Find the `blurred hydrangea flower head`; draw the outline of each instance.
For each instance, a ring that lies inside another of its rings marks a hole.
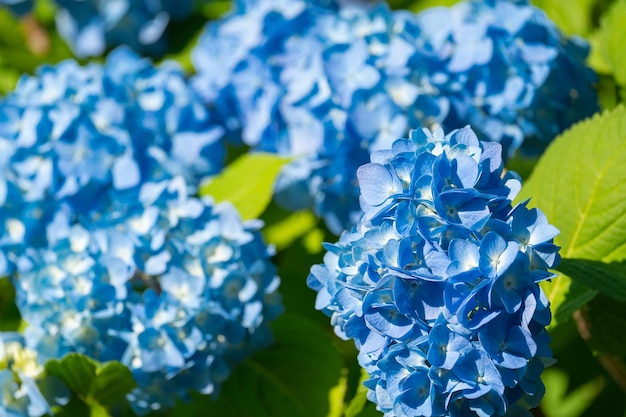
[[[357,221],[359,213],[356,168],[368,160],[370,151],[387,145],[407,132],[407,115],[419,109],[434,121],[440,117],[445,100],[432,97],[428,77],[411,77],[408,62],[417,52],[416,47],[403,39],[400,26],[395,24],[396,17],[385,4],[340,6],[336,2],[276,0],[272,1],[242,1],[238,10],[224,18],[208,25],[192,55],[197,74],[192,83],[222,119],[230,137],[258,150],[301,157],[285,169],[277,185],[277,200],[287,208],[296,209],[312,207],[335,234]]]
[[[433,82],[439,93],[450,99],[450,112],[443,125],[450,130],[470,123],[482,139],[501,142],[506,157],[510,157],[518,150],[529,156],[539,155],[555,136],[574,123],[600,110],[593,84],[596,79],[594,72],[584,64],[590,47],[582,38],[564,36],[542,10],[530,4],[528,0],[476,0],[460,2],[449,8],[439,7],[428,9],[418,15],[418,25],[423,29],[416,39],[422,49],[434,59],[430,69]]]
[[[23,317],[29,324],[25,331],[26,342],[39,353],[42,360],[60,357],[69,352],[79,352],[101,361],[119,360],[130,368],[139,387],[129,396],[132,408],[140,414],[174,405],[176,397],[187,398],[191,389],[206,393],[216,393],[235,365],[252,352],[272,342],[268,324],[281,310],[280,299],[276,291],[279,283],[275,268],[268,260],[273,251],[265,245],[260,235],[258,222],[243,223],[233,206],[226,203],[214,205],[210,199],[200,200],[189,196],[183,177],[176,178],[143,184],[138,195],[139,203],[123,216],[117,211],[104,213],[97,223],[81,225],[55,219],[56,238],[45,248],[30,248],[18,258],[17,302]]]
[[[223,165],[222,129],[215,125],[212,115],[187,85],[179,68],[168,64],[156,68],[124,48],[112,52],[104,65],[78,66],[73,60],[39,70],[38,76],[22,78],[15,92],[0,103],[0,275],[12,275],[16,289],[16,301],[27,326],[24,332],[25,344],[36,352],[42,362],[75,351],[101,361],[119,360],[130,368],[139,386],[128,398],[138,414],[172,406],[177,396],[185,399],[191,390],[216,394],[233,367],[252,351],[267,345],[272,340],[268,324],[281,310],[276,271],[269,258],[273,250],[262,241],[259,221],[242,222],[234,207],[194,197],[200,177],[217,173]]]
[[[206,393],[216,393],[235,365],[253,351],[268,345],[271,339],[268,323],[281,311],[280,299],[276,291],[279,283],[275,268],[268,260],[273,251],[262,242],[258,222],[243,223],[233,207],[225,203],[215,206],[211,201],[192,198],[182,177],[143,183],[137,196],[120,192],[111,212],[102,212],[98,221],[72,222],[72,217],[61,210],[47,226],[48,246],[27,248],[16,256],[17,273],[15,280],[18,307],[28,325],[24,332],[27,345],[37,351],[41,361],[60,357],[70,352],[79,352],[101,361],[119,360],[130,368],[139,386],[129,397],[132,406],[140,415],[152,410],[173,406],[176,396],[186,399],[191,389]],[[138,204],[129,206],[125,199],[137,200]]]
[[[494,0],[462,2],[451,8],[433,8],[418,15],[405,11],[391,11],[384,3],[341,5],[335,2],[297,0],[247,1],[238,2],[239,8],[222,19],[208,24],[191,56],[197,73],[192,83],[225,125],[230,138],[260,150],[301,157],[285,168],[276,188],[277,201],[291,210],[312,207],[336,235],[357,223],[359,215],[356,169],[367,161],[371,152],[389,147],[393,141],[406,135],[409,125],[453,129],[472,123],[481,139],[501,142],[508,158],[527,140],[524,152],[539,153],[558,132],[597,110],[596,97],[592,87],[593,73],[583,64],[588,49],[582,40],[565,38],[540,10],[524,2]]]
[[[500,144],[480,141],[470,128],[466,127],[444,136],[443,131],[412,130],[408,139],[397,140],[389,149],[373,152],[371,162],[358,169],[363,216],[356,228],[344,233],[336,244],[327,244],[324,264],[313,266],[308,281],[309,286],[318,292],[316,306],[330,316],[337,334],[344,339],[354,339],[359,352],[359,362],[370,374],[368,396],[386,416],[500,416],[537,406],[545,390],[538,375],[552,360],[546,328],[551,319],[549,304],[538,283],[554,276],[547,270],[556,266],[560,258],[552,239],[559,233],[542,212],[524,202],[512,207],[511,202],[521,187],[520,179],[512,172],[503,173]]]
[[[223,131],[186,83],[181,71],[170,63],[158,68],[124,48],[114,51],[103,66],[95,64],[82,67],[73,61],[65,61],[54,67],[41,67],[36,76],[26,76],[21,79],[15,91],[0,102],[0,222],[0,248],[8,248],[11,253],[19,253],[18,247],[46,246],[56,233],[54,228],[44,229],[63,213],[79,223],[97,220],[101,213],[111,211],[115,194],[134,193],[143,182],[182,175],[191,186],[207,175],[215,174],[222,168],[225,152],[221,139]],[[0,255],[0,274],[10,271],[14,260]],[[118,199],[117,204],[127,205],[132,202]]]

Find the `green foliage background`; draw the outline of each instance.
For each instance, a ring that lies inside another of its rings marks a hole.
[[[626,109],[622,106],[626,93],[626,0],[534,0],[565,33],[586,38],[592,46],[589,63],[599,74],[597,87],[603,112],[561,134],[538,161],[513,159],[507,168],[518,170],[526,179],[519,201],[532,197],[531,205],[541,208],[561,232],[557,243],[562,246],[563,261],[557,278],[543,286],[553,305],[554,321],[550,329],[557,364],[545,372],[546,395],[537,416],[556,417],[626,417],[626,387],[619,388],[619,377],[609,374],[626,368],[626,218]],[[271,203],[271,186],[285,160],[271,155],[232,155],[228,170],[203,184],[200,191],[219,201],[228,200],[238,207],[246,219],[260,216],[265,222],[264,234],[267,241],[275,245],[285,311],[274,325],[276,343],[272,348],[255,354],[236,370],[217,399],[194,394],[192,403],[179,403],[170,415],[240,417],[370,417],[382,415],[366,399],[354,346],[335,337],[326,316],[313,309],[315,294],[304,284],[311,265],[322,262],[321,242],[338,240],[309,212],[286,213]],[[54,30],[54,5],[48,0],[38,0],[33,21],[18,21],[5,10],[0,10],[0,96],[12,90],[21,73],[33,73],[37,66],[69,58],[73,55]],[[122,398],[134,384],[128,370],[116,363],[99,364],[77,354],[46,364],[47,374],[64,381],[73,394],[70,403],[56,411],[62,416],[87,415],[102,417],[112,415],[132,415]],[[191,72],[190,52],[205,22],[229,10],[229,1],[213,1],[202,9],[202,14],[168,28],[173,40],[168,59],[175,59]],[[20,321],[9,282],[0,279],[0,329],[17,329]],[[418,11],[428,7],[454,4],[455,0],[389,0],[390,6]],[[239,178],[253,178],[255,182],[239,182]]]

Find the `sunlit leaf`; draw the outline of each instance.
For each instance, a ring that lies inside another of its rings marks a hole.
[[[258,218],[270,203],[273,193],[274,182],[282,167],[290,160],[273,154],[263,153],[247,153],[242,156],[227,166],[224,171],[201,186],[199,194],[203,196],[210,195],[216,202],[229,201],[236,207],[244,220]]]
[[[592,289],[597,290],[613,298],[618,301],[626,302],[626,263],[622,262],[614,262],[606,263],[599,261],[580,259],[563,259],[558,269],[571,278]]]
[[[626,0],[617,0],[611,7],[601,20],[601,31],[599,41],[596,45],[599,46],[600,51],[605,61],[608,65],[616,80],[622,86],[626,86],[626,57],[623,52],[626,41]]]
[[[567,373],[561,369],[555,368],[548,368],[541,377],[546,387],[546,392],[540,408],[545,413],[546,417],[578,417],[588,408],[591,403],[600,393],[604,386],[604,379],[600,377],[594,379],[577,388],[573,391],[568,393],[569,378]]]
[[[558,137],[551,145],[539,161],[530,178],[523,186],[520,199],[532,198],[530,204],[539,208],[545,213],[550,222],[561,230],[556,242],[562,247],[561,254],[563,258],[587,259],[608,262],[626,259],[626,170],[626,111],[622,105],[613,110],[579,123]],[[572,301],[569,276],[557,276],[551,283],[544,283],[544,288],[552,304],[554,310],[558,310],[563,303]],[[577,300],[587,302],[593,295],[593,290],[589,289],[575,295]]]

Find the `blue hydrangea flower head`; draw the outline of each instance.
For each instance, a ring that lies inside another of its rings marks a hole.
[[[276,200],[289,209],[313,208],[335,234],[356,222],[360,213],[356,183],[356,168],[367,161],[371,151],[389,144],[406,133],[408,115],[420,107],[424,119],[438,120],[444,112],[445,101],[433,96],[427,76],[413,77],[406,68],[411,57],[418,60],[416,47],[407,41],[396,23],[396,15],[383,3],[365,5],[305,0],[242,1],[238,10],[215,22],[208,24],[192,54],[196,74],[192,83],[223,121],[230,138],[260,150],[298,157],[297,161],[285,169],[276,189]]]
[[[317,292],[316,308],[328,314],[337,334],[344,339],[353,339],[359,351],[359,361],[369,374],[368,396],[387,417],[432,416],[503,416],[539,405],[544,390],[539,375],[552,362],[546,325],[552,320],[548,300],[537,283],[553,276],[549,270],[559,263],[558,247],[552,242],[558,231],[539,209],[528,207],[528,201],[512,206],[511,202],[522,186],[519,177],[511,171],[503,172],[501,144],[479,140],[471,128],[467,127],[444,134],[442,130],[412,130],[408,138],[395,141],[390,148],[372,152],[371,161],[357,170],[363,214],[358,224],[335,244],[326,244],[324,263],[311,268],[307,284]]]
[[[189,190],[182,176],[172,179],[144,183],[133,198],[139,202],[132,207],[102,213],[97,222],[70,223],[67,218],[56,217],[46,230],[55,229],[55,235],[44,248],[29,248],[18,256],[15,282],[18,306],[27,325],[24,334],[27,345],[37,351],[41,360],[61,357],[70,352],[79,352],[101,361],[119,360],[131,370],[139,386],[128,397],[134,410],[142,415],[152,410],[173,407],[176,397],[187,399],[191,390],[216,394],[234,366],[254,351],[271,343],[269,324],[281,311],[280,298],[276,292],[279,280],[269,258],[274,252],[263,243],[258,222],[242,222],[233,206],[226,203],[216,205],[209,199],[199,199],[189,196]],[[121,193],[121,200],[129,197]]]
[[[103,65],[78,66],[73,60],[40,69],[36,76],[22,78],[15,92],[0,102],[0,274],[11,276],[16,288],[16,301],[25,322],[24,341],[42,362],[76,351],[100,361],[119,360],[130,368],[139,386],[128,396],[132,406],[139,414],[173,406],[176,398],[188,399],[190,390],[216,394],[234,366],[252,352],[271,343],[269,324],[281,311],[276,269],[269,260],[274,251],[262,241],[259,221],[243,222],[232,205],[194,197],[200,178],[219,172],[223,163],[222,128],[187,84],[179,68],[169,63],[156,68],[125,47],[114,51]]]
[[[408,125],[452,130],[470,123],[482,140],[501,142],[507,159],[518,150],[536,156],[559,132],[598,109],[593,83],[595,74],[583,64],[589,48],[581,39],[564,37],[542,11],[524,1],[478,0],[462,2],[451,8],[431,8],[418,15],[405,11],[391,11],[383,2],[352,4],[306,0],[239,1],[237,10],[207,25],[191,56],[197,73],[192,82],[209,106],[215,109],[231,140],[257,149],[297,157],[297,161],[283,170],[276,187],[276,201],[290,210],[312,207],[336,235],[354,225],[360,216],[356,169],[367,161],[371,152],[389,147],[394,140],[407,134]]]
[[[225,150],[221,140],[223,130],[187,84],[181,70],[172,64],[165,64],[157,69],[148,61],[123,48],[112,52],[104,65],[91,64],[83,68],[73,61],[66,61],[54,66],[41,66],[36,76],[23,76],[15,91],[0,101],[0,147],[2,151],[0,162],[0,234],[0,247],[46,246],[50,238],[42,228],[61,215],[91,218],[111,209],[115,193],[134,193],[142,182],[183,175],[192,188],[203,176],[215,174],[222,168]],[[1,274],[7,271],[14,260],[0,260]]]
[[[522,153],[532,156],[539,155],[555,136],[576,122],[595,113],[599,108],[594,87],[595,73],[584,63],[590,47],[582,38],[564,36],[541,9],[531,5],[529,1],[487,0],[467,0],[448,8],[441,7],[428,9],[418,15],[418,25],[422,29],[416,41],[432,57],[431,72],[434,86],[450,100],[450,112],[442,125],[449,129],[471,124],[482,139],[497,141],[503,145],[505,157],[512,156],[519,148]]]

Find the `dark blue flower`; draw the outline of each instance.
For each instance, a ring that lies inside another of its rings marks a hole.
[[[521,185],[517,176],[510,172],[504,175],[498,144],[479,141],[471,129],[467,127],[444,136],[442,131],[433,133],[425,129],[412,131],[409,139],[399,139],[388,149],[373,152],[370,163],[358,168],[363,214],[357,226],[341,236],[339,242],[327,246],[323,264],[312,267],[307,283],[318,292],[316,307],[328,314],[338,336],[354,340],[359,351],[359,362],[370,375],[368,396],[386,416],[503,416],[510,410],[521,410],[536,406],[543,392],[538,373],[550,363],[549,337],[545,329],[550,320],[548,301],[537,283],[552,276],[548,270],[558,263],[558,248],[552,241],[558,232],[538,209],[528,209],[525,202],[513,208],[511,202]]]

